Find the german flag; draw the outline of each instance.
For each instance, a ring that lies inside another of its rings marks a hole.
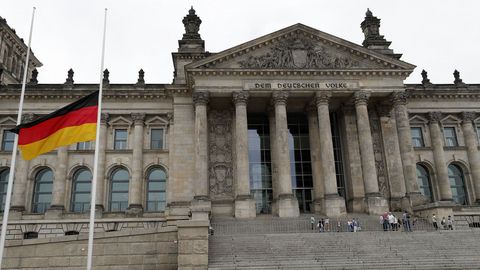
[[[98,105],[98,91],[97,91],[79,100],[34,121],[16,126],[12,131],[18,135],[18,146],[25,160],[30,160],[42,154],[53,150],[59,147],[69,145],[74,143],[95,140],[96,136],[97,117]]]

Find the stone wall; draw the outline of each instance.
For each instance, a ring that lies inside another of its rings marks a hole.
[[[93,256],[93,268],[97,270],[112,269],[177,269],[178,242],[176,225],[160,228],[137,230],[129,230],[99,233],[95,234]],[[2,269],[67,269],[71,270],[82,269],[86,268],[88,235],[82,234],[78,235],[38,239],[12,240],[7,242]]]

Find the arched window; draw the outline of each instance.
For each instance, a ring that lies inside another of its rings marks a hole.
[[[148,175],[147,182],[147,192],[146,211],[165,211],[166,196],[165,198],[166,182],[166,174],[164,170],[157,168],[150,170]]]
[[[52,199],[52,192],[53,182],[54,176],[52,170],[48,169],[43,169],[36,175],[35,182],[34,192],[33,196],[32,211],[34,213],[44,213],[50,206]]]
[[[7,189],[9,174],[9,170],[8,168],[0,171],[0,200],[1,202],[0,211],[3,212],[5,208],[5,204]]]
[[[416,167],[417,175],[417,180],[419,187],[421,193],[431,201],[433,201],[432,191],[430,183],[430,178],[428,170],[423,166],[419,164],[418,163]]]
[[[72,193],[71,204],[71,212],[84,212],[90,209],[90,205],[91,195],[91,187],[92,175],[90,170],[83,168],[75,172],[73,179]]]
[[[125,211],[128,205],[129,176],[129,174],[127,170],[123,168],[119,168],[114,171],[111,176],[110,183],[110,192],[109,211],[114,212],[121,211]]]
[[[464,176],[462,171],[461,168],[454,164],[452,164],[448,166],[448,175],[451,189],[452,193],[452,197],[455,202],[461,205],[466,205],[467,203],[467,199],[464,180]]]

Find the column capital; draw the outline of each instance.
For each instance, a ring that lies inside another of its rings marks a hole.
[[[356,91],[353,96],[353,100],[356,106],[359,105],[367,105],[369,97],[370,97],[370,93],[369,93],[365,91]]]
[[[394,106],[401,105],[406,105],[407,103],[408,93],[404,92],[393,92],[390,97],[390,99],[392,103]]]
[[[345,115],[351,115],[355,114],[355,107],[350,104],[343,104],[343,106],[341,108],[342,113]]]
[[[476,113],[474,112],[468,112],[464,111],[464,113],[463,111],[461,115],[462,117],[462,123],[470,123],[475,119],[476,115]]]
[[[392,107],[388,105],[384,104],[377,106],[376,109],[379,116],[380,117],[390,117],[391,115]]]
[[[167,118],[167,119],[169,123],[169,125],[173,125],[174,123],[174,116],[173,112],[169,112],[166,114]]]
[[[193,101],[195,105],[195,106],[200,105],[206,105],[209,101],[209,92],[207,91],[194,91],[192,97],[193,95]]]
[[[316,103],[310,102],[305,106],[305,112],[306,110],[307,114],[315,114],[316,116],[317,112],[317,108],[315,104]]]
[[[27,114],[23,114],[21,118],[21,122],[23,123],[27,123],[33,121],[37,116],[33,113],[25,113]]]
[[[332,95],[333,94],[329,91],[319,91],[315,93],[315,102],[317,106],[324,105],[328,105],[330,99]]]
[[[107,113],[101,113],[101,120],[100,118],[101,124],[106,124],[108,122],[109,118],[109,114]]]
[[[428,119],[430,123],[434,123],[437,122],[437,123],[441,120],[442,116],[442,113],[438,111],[436,112],[432,112],[428,113]]]
[[[272,93],[272,97],[274,105],[286,105],[287,100],[289,95],[289,92],[287,91],[276,91]]]
[[[233,92],[233,100],[234,104],[242,104],[246,105],[248,101],[249,95],[250,94],[246,91],[235,91],[237,92]]]
[[[132,113],[131,116],[132,120],[133,120],[135,125],[143,125],[145,118],[145,113]]]

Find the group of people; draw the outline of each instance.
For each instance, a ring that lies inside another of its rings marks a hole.
[[[403,228],[405,232],[410,232],[412,231],[412,227],[415,225],[416,221],[414,218],[412,223],[410,215],[406,210],[402,215],[402,219],[396,218],[398,217],[390,212],[386,212],[382,215],[380,217],[380,223],[383,227],[384,232],[385,231],[397,231],[401,228],[401,224],[403,224]]]
[[[432,219],[432,223],[435,229],[437,230],[441,228],[441,229],[448,230],[453,230],[453,220],[451,216],[449,215],[447,220],[444,216],[442,219],[440,223],[440,227],[439,225],[438,227],[437,218],[435,214],[433,214]]]
[[[316,230],[315,229],[316,226],[318,230],[318,232],[327,232],[334,231],[338,232],[342,231],[342,225],[341,221],[337,217],[336,224],[336,228],[332,227],[330,223],[330,219],[328,218],[322,218],[317,221],[319,222],[316,221],[314,216],[311,216],[310,221],[312,230]],[[346,225],[346,231],[349,232],[356,232],[361,230],[361,228],[358,220],[354,218],[352,219],[347,220]]]

